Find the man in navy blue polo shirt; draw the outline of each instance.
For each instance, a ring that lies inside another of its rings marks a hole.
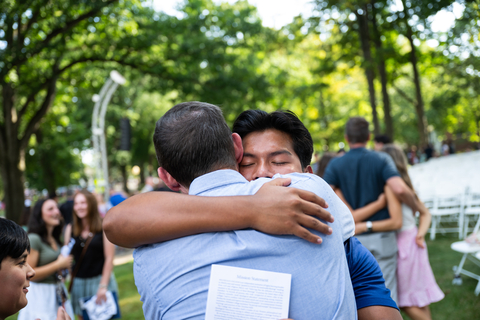
[[[351,150],[343,156],[332,160],[327,167],[323,179],[335,189],[339,187],[346,200],[353,210],[361,208],[378,199],[379,195],[384,192],[384,186],[388,185],[399,200],[410,206],[415,212],[417,208],[415,196],[400,177],[393,161],[390,156],[384,153],[367,150],[366,145],[370,137],[369,124],[363,117],[353,117],[346,123],[345,137]],[[393,299],[397,301],[396,261],[397,246],[395,232],[372,232],[372,221],[388,220],[390,216],[386,206],[367,219],[367,233],[357,236],[363,245],[370,250],[378,262],[385,278],[386,286],[390,289]]]

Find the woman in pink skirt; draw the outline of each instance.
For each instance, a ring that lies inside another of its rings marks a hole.
[[[403,224],[397,235],[398,255],[397,263],[398,293],[398,305],[412,320],[427,320],[431,319],[429,304],[443,299],[444,294],[436,283],[428,258],[428,253],[425,241],[425,236],[431,223],[431,214],[419,199],[419,227],[416,226],[414,214],[410,208],[402,203],[402,216]],[[406,158],[402,150],[393,144],[389,144],[384,146],[382,150],[391,156],[402,178],[409,187],[413,190],[412,184],[407,171],[407,163]]]

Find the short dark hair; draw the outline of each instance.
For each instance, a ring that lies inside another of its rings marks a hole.
[[[385,135],[377,135],[374,137],[374,141],[378,143],[389,144],[391,143],[391,140],[389,136]]]
[[[369,122],[362,117],[353,117],[348,120],[345,130],[345,133],[348,139],[349,143],[366,143],[369,138]]]
[[[38,234],[43,242],[50,245],[47,238],[48,237],[48,233],[45,222],[42,217],[42,210],[43,206],[46,201],[55,201],[52,199],[39,199],[35,204],[33,208],[29,219],[28,226],[28,233],[33,233]],[[61,243],[60,238],[63,228],[63,218],[61,218],[61,223],[57,226],[55,226],[52,232],[53,237],[57,242]]]
[[[313,153],[313,140],[308,130],[297,116],[292,112],[288,110],[280,110],[270,113],[268,113],[262,110],[246,110],[239,115],[235,121],[233,127],[233,132],[238,133],[242,139],[252,132],[264,131],[268,129],[275,129],[289,135],[292,140],[294,151],[299,158],[303,170],[310,164]]]
[[[158,162],[166,171],[182,185],[188,187],[195,178],[218,169],[229,168],[235,169],[237,165],[233,143],[230,130],[224,119],[220,108],[211,104],[195,101],[178,104],[168,111],[157,121],[153,138]]]
[[[2,262],[4,258],[9,257],[15,259],[20,257],[26,250],[30,253],[30,244],[29,239],[25,230],[14,222],[8,219],[0,218],[0,267]]]

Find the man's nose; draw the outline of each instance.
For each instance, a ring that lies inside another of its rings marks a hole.
[[[256,179],[266,177],[270,178],[274,175],[271,172],[270,168],[265,164],[263,164],[259,166],[257,171],[256,171],[254,179]]]

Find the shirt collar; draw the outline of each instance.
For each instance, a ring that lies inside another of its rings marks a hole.
[[[353,148],[348,151],[350,152],[357,152],[366,150],[366,147],[356,147],[358,148]]]
[[[225,169],[221,170],[217,170],[203,175],[193,180],[189,188],[189,195],[197,195],[211,189],[214,189],[223,186],[227,184],[229,185],[237,183],[243,184],[248,182],[239,172],[231,169]]]

